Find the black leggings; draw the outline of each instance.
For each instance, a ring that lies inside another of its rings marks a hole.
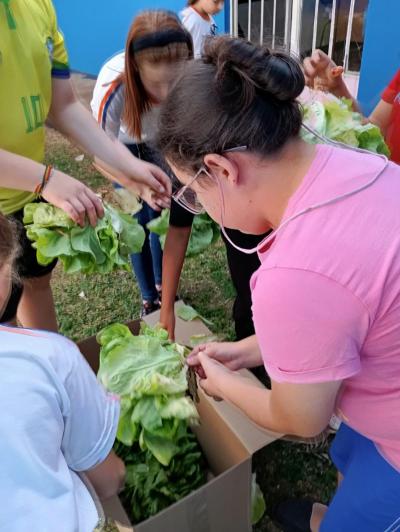
[[[16,266],[17,272],[22,282],[13,282],[12,290],[6,307],[3,313],[0,317],[0,323],[6,323],[16,319],[17,310],[23,291],[23,280],[26,279],[42,277],[49,274],[55,267],[57,263],[57,258],[48,265],[44,266],[38,264],[36,257],[36,251],[32,246],[31,241],[27,238],[26,231],[23,222],[23,208],[9,216],[17,225],[19,236],[19,241],[21,252],[16,261]]]
[[[250,285],[250,279],[254,272],[259,268],[260,264],[257,253],[249,255],[236,250],[226,239],[222,233],[221,234],[226,247],[228,265],[232,281],[237,294],[233,306],[233,317],[235,325],[235,330],[237,341],[254,334],[254,328],[251,309],[252,305]],[[251,235],[242,233],[236,230],[226,229],[227,234],[232,241],[239,246],[245,248],[253,248],[265,238],[266,234],[260,235]]]

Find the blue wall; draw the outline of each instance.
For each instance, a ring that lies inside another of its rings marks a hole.
[[[179,12],[185,5],[185,0],[139,0],[53,0],[58,16],[59,25],[65,36],[70,58],[71,68],[83,72],[96,75],[104,62],[116,52],[124,48],[125,40],[129,27],[135,15],[140,11],[147,8],[161,8],[173,10]],[[224,31],[225,25],[223,12],[216,17],[216,22],[220,31]]]
[[[369,114],[378,102],[382,91],[400,67],[400,40],[399,36],[400,4],[399,0],[369,0],[369,6],[367,14],[365,41],[360,76],[360,82],[358,96],[364,112]]]

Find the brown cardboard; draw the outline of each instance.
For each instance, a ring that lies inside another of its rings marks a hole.
[[[156,515],[132,527],[119,499],[115,497],[103,503],[104,514],[116,521],[121,532],[251,532],[250,512],[251,458],[255,451],[277,439],[281,436],[264,430],[251,423],[236,407],[224,402],[217,402],[203,394],[200,389],[198,409],[200,416],[200,425],[194,429],[196,435],[209,463],[213,478],[198,490]],[[206,326],[199,320],[184,322],[178,318],[176,325],[176,341],[187,345],[191,336],[195,334],[211,334]],[[99,348],[94,336],[81,342],[79,347],[93,369],[97,372]],[[159,319],[159,312],[145,317],[146,324],[155,325]],[[128,323],[132,332],[137,333],[139,329],[139,321]],[[244,375],[258,383],[258,381],[246,370]]]

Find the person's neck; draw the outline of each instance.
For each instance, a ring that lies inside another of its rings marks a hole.
[[[257,191],[255,203],[258,203],[258,208],[273,229],[279,227],[290,200],[301,184],[311,165],[316,153],[315,146],[307,144],[303,141],[297,139],[290,142],[276,155],[260,164],[257,171],[259,177],[260,189]]]
[[[211,16],[202,8],[200,3],[195,3],[190,6],[193,10],[197,12],[203,19],[209,21],[211,20]]]

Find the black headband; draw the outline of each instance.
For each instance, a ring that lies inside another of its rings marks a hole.
[[[136,53],[148,48],[159,47],[163,47],[173,43],[186,43],[190,51],[192,51],[192,42],[190,34],[184,30],[179,30],[169,29],[167,30],[163,30],[140,37],[131,43],[131,52]]]

